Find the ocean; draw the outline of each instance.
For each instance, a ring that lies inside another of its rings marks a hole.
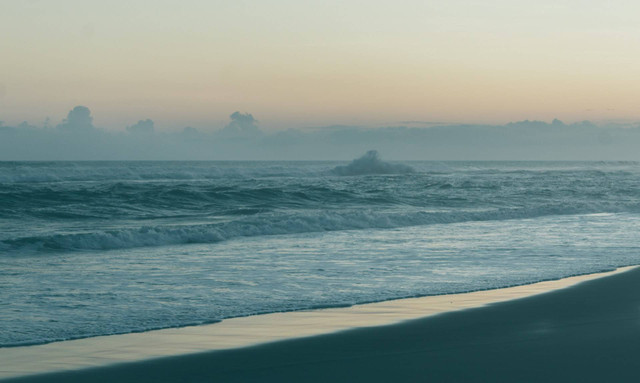
[[[226,318],[274,312],[343,306],[408,297],[491,289],[607,270],[640,263],[640,162],[443,162],[365,163],[354,164],[343,162],[0,162],[0,347],[6,347],[217,322]]]

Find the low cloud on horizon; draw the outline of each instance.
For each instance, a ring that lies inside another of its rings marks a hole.
[[[77,106],[71,110],[64,121],[52,128],[48,122],[39,127],[23,123],[13,127],[0,125],[0,161],[29,160],[301,160],[346,160],[372,149],[378,149],[387,159],[408,160],[640,160],[640,125],[615,123],[597,125],[588,121],[566,124],[556,119],[549,123],[529,120],[499,125],[440,124],[422,121],[406,121],[400,126],[369,128],[342,126],[294,129],[266,133],[260,129],[259,123],[252,114],[235,112],[230,115],[230,122],[221,129],[207,133],[189,126],[178,132],[164,132],[156,130],[153,119],[143,119],[116,132],[95,127],[90,109],[84,106]]]

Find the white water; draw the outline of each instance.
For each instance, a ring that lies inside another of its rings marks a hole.
[[[449,293],[508,286],[604,270],[640,263],[640,176],[640,165],[633,163],[411,163],[416,173],[375,176],[332,176],[336,164],[318,163],[219,164],[215,163],[164,163],[36,164],[21,163],[0,165],[0,177],[10,178],[28,168],[29,181],[0,183],[0,318],[0,345],[18,345],[217,321],[224,318],[277,311],[344,305],[412,296]],[[99,173],[118,177],[99,180]],[[43,179],[46,172],[54,181]]]

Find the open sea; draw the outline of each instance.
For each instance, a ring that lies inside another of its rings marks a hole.
[[[339,162],[0,162],[0,347],[34,344],[70,339],[216,322],[226,318],[273,312],[341,306],[400,298],[491,289],[607,270],[640,263],[640,162],[428,162],[384,163],[381,169],[351,168]]]

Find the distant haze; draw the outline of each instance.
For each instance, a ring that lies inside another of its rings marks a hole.
[[[640,98],[640,28],[638,22],[640,2],[628,0],[589,2],[574,0],[469,0],[399,1],[277,0],[243,1],[198,0],[111,0],[3,0],[0,13],[0,120],[13,127],[25,120],[40,126],[48,117],[51,125],[58,125],[73,105],[89,105],[95,114],[94,125],[113,131],[151,117],[157,131],[174,131],[189,126],[200,129],[225,126],[228,114],[239,109],[259,117],[264,131],[340,124],[373,127],[396,125],[401,121],[431,121],[449,124],[475,124],[502,125],[510,121],[559,119],[568,122],[640,121],[638,102]]]
[[[348,160],[365,155],[348,166],[335,168],[339,174],[397,173],[411,171],[411,168],[380,162],[376,149],[385,160],[640,160],[640,125],[597,125],[587,121],[569,124],[556,119],[550,122],[523,121],[501,125],[452,125],[425,127],[409,127],[400,125],[374,128],[351,126],[334,126],[267,131],[261,129],[259,121],[251,114],[236,111],[230,114],[226,124],[217,129],[204,130],[188,127],[171,132],[157,130],[152,119],[141,119],[116,131],[96,127],[91,109],[84,106],[76,106],[68,112],[67,117],[57,125],[47,124],[36,126],[24,123],[14,126],[0,126],[0,161],[21,160]]]

